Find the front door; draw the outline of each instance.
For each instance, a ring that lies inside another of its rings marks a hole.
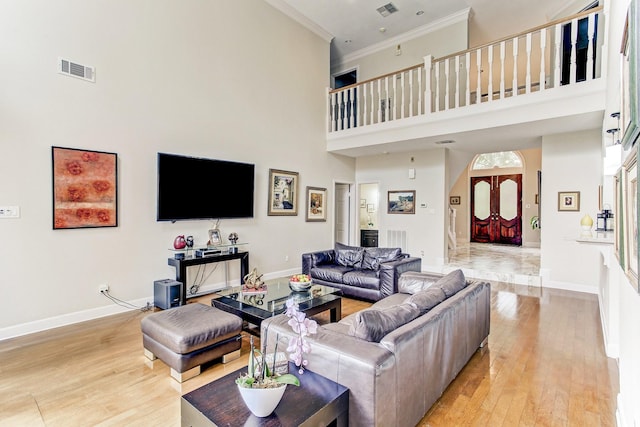
[[[520,246],[522,242],[522,174],[508,175],[477,177],[471,177],[471,241],[485,243],[500,243],[511,244]]]

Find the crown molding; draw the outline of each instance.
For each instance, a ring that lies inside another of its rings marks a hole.
[[[269,4],[308,29],[329,43],[335,36],[302,14],[283,0],[264,0]]]
[[[471,13],[471,8],[466,8],[455,13],[442,18],[429,24],[427,24],[389,39],[348,54],[343,57],[339,65],[362,58],[363,57],[414,39],[427,34],[447,27],[454,24],[468,20]]]

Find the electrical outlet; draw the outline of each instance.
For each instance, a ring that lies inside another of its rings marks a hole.
[[[106,283],[99,285],[99,292],[101,293],[110,291],[109,290],[109,285]]]
[[[287,255],[286,254],[284,258],[285,262],[288,262],[289,260],[289,256]]]
[[[19,218],[20,216],[20,207],[18,206],[0,206],[0,218]]]

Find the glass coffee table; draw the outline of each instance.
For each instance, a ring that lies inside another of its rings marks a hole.
[[[289,276],[265,281],[267,293],[250,293],[242,292],[242,286],[229,287],[216,292],[216,296],[211,301],[212,306],[241,317],[244,321],[259,326],[264,319],[283,313],[286,309],[286,299],[293,298],[299,305],[299,309],[310,316],[329,310],[331,323],[341,319],[341,289],[315,284],[307,291],[301,292],[293,291],[289,286]]]

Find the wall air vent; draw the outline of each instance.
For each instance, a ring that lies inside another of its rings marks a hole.
[[[386,17],[398,11],[398,10],[392,3],[388,3],[376,9],[383,17]]]
[[[58,72],[61,74],[67,75],[72,77],[76,77],[91,82],[95,82],[95,67],[92,66],[82,65],[63,58],[58,58]]]

